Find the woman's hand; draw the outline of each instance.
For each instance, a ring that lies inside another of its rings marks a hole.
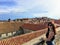
[[[41,38],[45,41],[46,41],[46,38]]]
[[[50,32],[48,38],[47,37],[46,41],[50,41],[54,35],[54,32]]]

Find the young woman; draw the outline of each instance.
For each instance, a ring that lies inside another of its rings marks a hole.
[[[48,30],[46,34],[46,44],[49,45],[54,45],[53,42],[53,41],[55,38],[56,33],[54,24],[51,23],[53,22],[48,22]]]

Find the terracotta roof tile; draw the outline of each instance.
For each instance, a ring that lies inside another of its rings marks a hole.
[[[55,20],[55,23],[60,24],[60,20]]]
[[[32,24],[24,23],[26,24],[22,25],[23,28],[31,30],[36,30],[34,31],[43,29],[47,28],[47,23],[41,24]]]

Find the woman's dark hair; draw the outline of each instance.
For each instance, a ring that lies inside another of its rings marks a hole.
[[[51,23],[53,22],[48,22],[48,26],[52,26],[52,29],[55,35],[56,35],[56,32],[54,24]],[[48,33],[50,29],[48,27]]]

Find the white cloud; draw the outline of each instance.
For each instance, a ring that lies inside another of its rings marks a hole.
[[[38,17],[45,17],[49,14],[47,13],[35,13],[37,14],[33,14],[33,16]]]
[[[44,4],[43,2],[44,8],[45,6],[48,10],[48,14],[44,13],[39,13],[41,14],[37,13],[39,14],[32,14],[35,16],[39,16],[37,17],[41,16],[39,17],[44,16],[45,16],[58,19],[59,17],[60,19],[60,0],[50,0],[46,1]],[[46,4],[45,5],[45,3],[46,3]],[[47,4],[49,5],[46,5]]]
[[[46,4],[47,0],[12,0],[14,1],[18,4],[17,5],[13,7],[9,8],[10,7],[5,7],[7,9],[2,9],[4,8],[0,9],[1,10],[0,13],[4,13],[15,12],[15,13],[19,12],[23,12],[33,8],[37,6],[39,6],[43,8],[47,9],[47,2]],[[6,1],[8,0],[4,0]],[[1,6],[3,7],[5,6]]]
[[[49,2],[49,7],[48,5],[49,8],[49,12],[48,10],[50,17],[59,18],[60,14],[60,0],[51,0]]]
[[[57,17],[55,18],[60,18],[59,15],[60,17],[60,0],[12,0],[14,1],[18,4],[17,5],[13,7],[9,8],[10,7],[6,7],[6,9],[2,9],[4,8],[0,9],[0,13],[7,13],[14,12],[12,13],[22,12],[29,11],[29,9],[33,9],[35,7],[40,7],[38,6],[43,7],[41,8],[45,10],[43,11],[48,10],[48,12],[46,13],[35,13],[31,15],[39,17],[40,16],[45,16],[54,18]]]
[[[7,13],[9,13],[9,10],[1,9],[0,10],[0,14]]]
[[[31,9],[37,6],[44,7],[45,9],[49,7],[47,7],[48,5],[48,0],[19,0],[21,1],[16,1],[18,2],[18,6],[20,6],[27,9]]]
[[[27,11],[25,9],[21,8],[9,8],[5,9],[0,9],[0,14],[1,14],[5,13],[3,14],[8,13],[12,12],[13,13],[22,12]]]
[[[23,12],[28,11],[26,9],[22,8],[12,8],[12,10],[11,11],[16,13],[19,12]]]

